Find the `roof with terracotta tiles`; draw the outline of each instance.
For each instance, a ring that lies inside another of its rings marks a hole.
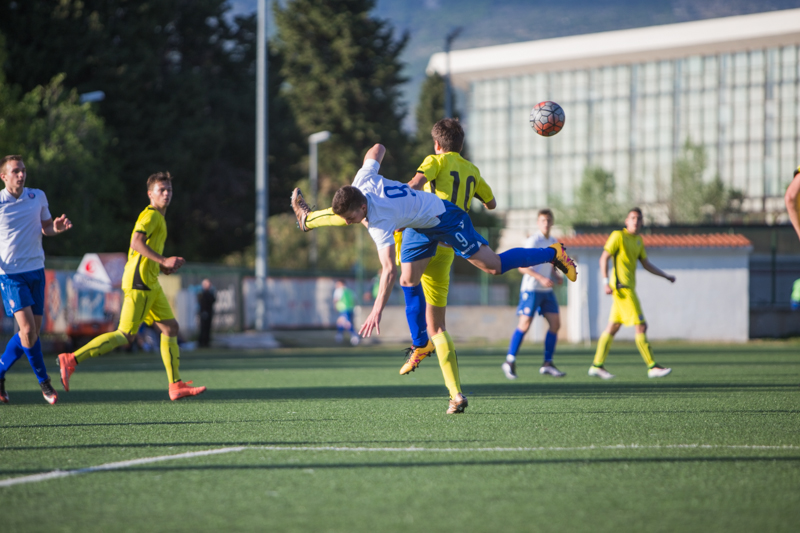
[[[737,248],[753,246],[745,236],[739,234],[717,233],[715,234],[679,235],[659,234],[642,234],[644,245],[648,248]],[[568,248],[603,248],[608,238],[609,234],[594,233],[596,234],[580,234],[570,237],[564,237],[559,240]]]

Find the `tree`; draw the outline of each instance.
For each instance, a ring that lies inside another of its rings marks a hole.
[[[587,166],[584,171],[581,183],[576,194],[575,204],[572,209],[562,210],[565,217],[564,224],[584,224],[597,225],[618,223],[624,217],[623,208],[618,204],[616,196],[616,187],[614,175],[598,166]]]
[[[396,180],[412,171],[406,157],[407,139],[401,128],[404,110],[400,102],[399,86],[407,80],[401,74],[402,64],[399,58],[408,40],[407,34],[395,40],[394,31],[388,22],[370,16],[368,12],[374,8],[374,0],[289,0],[282,9],[278,3],[274,4],[277,33],[275,43],[283,58],[282,72],[290,89],[286,93],[303,135],[325,130],[332,131],[332,139],[320,146],[321,175],[332,179],[331,190],[350,181],[361,164],[364,153],[372,144],[379,142],[387,146],[388,152],[382,166],[382,174]]]
[[[148,174],[167,169],[174,175],[175,198],[169,212],[169,251],[194,260],[212,260],[251,244],[254,232],[255,70],[255,16],[228,19],[229,4],[224,0],[160,0],[156,1],[104,0],[29,0],[0,4],[0,28],[8,37],[9,58],[4,67],[9,81],[26,91],[48,82],[55,73],[65,72],[64,84],[81,92],[103,90],[107,98],[95,106],[116,141],[108,148],[117,163],[112,179],[120,181],[124,189],[117,203],[118,219],[128,229],[147,200],[144,187]],[[287,105],[272,97],[270,110],[282,133],[272,137],[270,165],[287,165],[269,169],[272,213],[289,209],[285,197],[300,173],[286,158],[302,153]],[[283,82],[273,70],[269,78],[273,91]]]
[[[445,117],[444,105],[445,101],[445,80],[440,74],[434,73],[426,78],[421,87],[419,99],[416,111],[416,132],[411,153],[411,160],[418,164],[422,162],[426,156],[433,153],[433,143],[430,133],[432,126],[439,120]],[[453,114],[454,118],[460,118],[461,114],[459,110],[454,107]],[[468,159],[467,148],[467,140],[461,154]]]
[[[44,245],[48,254],[79,256],[85,252],[87,243],[92,243],[95,251],[108,251],[122,235],[116,230],[114,208],[122,189],[117,182],[106,178],[114,172],[114,162],[108,155],[109,139],[102,120],[93,111],[89,104],[79,104],[77,92],[64,88],[63,75],[57,76],[44,85],[36,87],[24,94],[17,88],[10,87],[0,72],[0,144],[6,152],[2,155],[21,154],[28,171],[26,186],[44,190],[48,198],[51,213],[55,218],[64,212],[73,222],[74,228],[57,239],[45,239]],[[3,38],[0,34],[0,64],[5,56]]]
[[[703,176],[707,167],[707,158],[705,148],[701,145],[692,143],[688,138],[682,150],[681,157],[676,160],[674,166],[669,211],[671,223],[692,224],[711,221],[722,223],[727,216],[741,212],[741,204],[744,195],[739,191],[726,187],[718,175],[709,183],[703,183]]]

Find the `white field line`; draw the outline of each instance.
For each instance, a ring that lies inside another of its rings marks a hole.
[[[472,448],[434,448],[412,447],[346,447],[324,446],[246,446],[230,447],[135,459],[105,464],[73,470],[59,470],[14,478],[0,480],[0,487],[8,487],[20,484],[31,483],[96,472],[116,470],[152,463],[253,450],[280,451],[308,451],[317,452],[322,451],[345,452],[383,452],[470,453],[479,452],[502,453],[566,451],[609,450],[635,449],[639,450],[678,449],[730,449],[753,450],[791,450],[800,449],[799,445],[715,445],[693,444],[655,445],[621,445],[562,447],[508,447]]]

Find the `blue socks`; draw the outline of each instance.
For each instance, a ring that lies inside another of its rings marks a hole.
[[[515,330],[512,336],[507,354],[515,358],[517,354],[525,335],[526,334],[518,329]],[[507,356],[507,362],[512,362],[514,361],[509,361]]]
[[[21,358],[24,353],[18,334],[15,334],[9,341],[3,354],[0,358],[0,379],[4,378],[7,371],[20,358]]]
[[[554,248],[514,248],[498,254],[501,260],[501,272],[505,273],[513,269],[524,267],[528,267],[544,263],[550,262],[555,258],[556,252]]]
[[[426,303],[421,283],[414,287],[403,286],[402,289],[404,293],[406,314],[408,323],[412,338],[413,345],[417,347],[423,347],[427,345],[429,340],[425,315]]]
[[[9,341],[3,354],[0,358],[0,379],[4,378],[6,373],[14,363],[24,355],[26,355],[35,374],[39,382],[42,383],[48,379],[41,347],[41,342],[38,338],[33,348],[26,348],[22,346],[19,334],[15,334]]]
[[[32,368],[37,377],[39,384],[49,379],[46,369],[42,352],[40,339],[37,338],[37,340],[33,347],[29,348],[21,347],[27,357]]]
[[[557,334],[555,334],[549,330],[548,330],[545,337],[544,346],[544,362],[552,362],[554,352],[557,341]]]

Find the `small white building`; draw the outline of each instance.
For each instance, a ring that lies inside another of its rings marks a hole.
[[[749,254],[752,249],[751,243],[744,236],[735,234],[663,235],[643,235],[644,245],[651,262],[677,279],[674,284],[643,269],[640,262],[636,277],[636,288],[648,326],[648,338],[655,340],[675,339],[701,341],[746,342],[749,336]],[[578,281],[569,284],[568,301],[569,342],[582,342],[597,339],[607,325],[612,299],[604,290],[599,261],[608,234],[583,234],[562,239],[570,256],[576,260],[578,267]],[[617,335],[618,339],[634,339],[633,327],[623,327]],[[609,273],[613,265],[609,262]]]

